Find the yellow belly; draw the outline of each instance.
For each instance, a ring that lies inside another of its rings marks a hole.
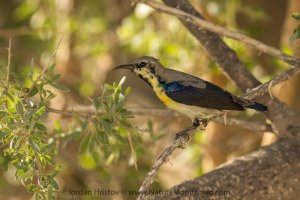
[[[219,115],[223,112],[215,109],[209,109],[196,106],[191,106],[176,102],[167,96],[163,88],[159,87],[155,87],[154,91],[159,99],[169,108],[176,111],[186,115],[193,120],[194,118],[205,119],[209,119],[217,115]]]

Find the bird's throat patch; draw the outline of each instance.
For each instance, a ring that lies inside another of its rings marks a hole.
[[[174,101],[168,97],[165,92],[163,87],[160,83],[158,77],[155,76],[150,70],[146,68],[141,68],[143,69],[134,69],[134,71],[139,77],[145,81],[151,86],[158,97],[164,104],[167,105]]]

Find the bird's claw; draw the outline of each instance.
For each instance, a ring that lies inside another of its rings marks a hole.
[[[192,123],[192,125],[194,128],[198,128],[200,125],[200,129],[203,130],[205,129],[208,123],[209,122],[205,119],[201,119],[195,118]]]

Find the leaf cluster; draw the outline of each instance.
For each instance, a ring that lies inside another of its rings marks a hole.
[[[92,114],[73,116],[77,127],[73,127],[68,130],[64,130],[58,121],[55,122],[55,128],[52,132],[48,130],[45,124],[50,102],[56,95],[49,88],[54,87],[66,92],[69,90],[58,83],[60,75],[54,73],[54,65],[44,69],[35,79],[32,72],[26,75],[22,75],[12,72],[9,80],[5,80],[5,77],[0,77],[4,85],[0,89],[0,143],[2,151],[0,160],[4,170],[12,166],[15,171],[15,177],[20,180],[26,189],[34,194],[33,199],[55,199],[55,195],[58,191],[58,185],[55,179],[60,170],[60,166],[55,163],[55,156],[59,150],[59,144],[66,142],[75,138],[81,141],[79,151],[82,154],[90,154],[97,163],[104,163],[107,165],[124,155],[124,148],[130,149],[135,161],[135,151],[132,145],[131,141],[141,141],[141,138],[137,136],[137,132],[127,120],[133,117],[132,113],[125,109],[125,101],[131,90],[129,87],[123,94],[122,90],[122,86],[125,81],[125,76],[118,84],[114,83],[111,85],[105,84],[102,89],[102,95],[91,100],[96,112]]]
[[[59,79],[59,74],[54,74],[54,64],[43,74],[42,74],[35,81],[31,73],[25,76],[12,72],[9,80],[3,81],[7,87],[0,87],[0,143],[4,149],[2,153],[3,159],[2,165],[6,170],[9,166],[13,166],[15,170],[15,177],[19,179],[29,192],[33,192],[35,198],[40,199],[48,197],[49,199],[54,198],[54,192],[58,190],[58,185],[54,178],[58,172],[58,167],[55,167],[54,157],[56,153],[56,142],[49,134],[44,122],[45,115],[47,107],[55,95],[52,91],[47,88],[48,85],[59,85],[55,82]],[[24,82],[30,82],[31,88],[25,86]]]
[[[290,38],[290,42],[291,44],[293,43],[298,39],[300,39],[300,13],[293,13],[292,16],[297,22],[298,24],[296,28],[294,29],[293,33]]]

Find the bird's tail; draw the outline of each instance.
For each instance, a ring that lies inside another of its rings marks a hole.
[[[234,101],[244,107],[252,109],[263,112],[268,111],[268,107],[262,104],[256,102],[252,102],[252,101],[239,97],[235,96],[233,98]]]
[[[262,104],[255,102],[253,102],[253,103],[249,105],[245,105],[244,107],[252,109],[263,112],[268,111],[268,107]]]

